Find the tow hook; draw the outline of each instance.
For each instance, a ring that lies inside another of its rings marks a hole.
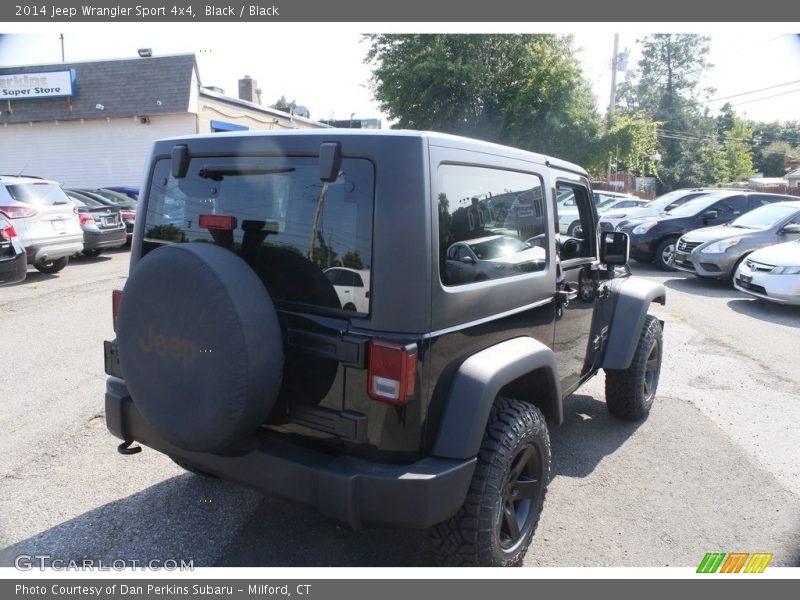
[[[126,440],[117,447],[118,452],[123,455],[131,455],[136,454],[142,451],[141,446],[132,446],[134,440]]]

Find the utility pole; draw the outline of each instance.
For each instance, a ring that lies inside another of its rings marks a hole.
[[[612,123],[613,114],[616,102],[617,71],[618,59],[619,33],[614,33],[613,54],[611,64],[611,81],[610,100],[607,115],[607,125],[610,127]],[[612,163],[612,158],[609,154],[607,177],[607,182],[611,185]]]
[[[61,42],[62,63],[65,62],[64,42],[64,35],[62,32],[59,37]]]
[[[618,60],[619,33],[618,33],[614,35],[613,54],[611,65],[612,74],[611,75],[611,82],[610,99],[607,117],[609,125],[615,108],[616,100],[617,74]]]

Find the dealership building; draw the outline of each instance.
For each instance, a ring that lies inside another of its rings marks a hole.
[[[190,134],[242,130],[278,130],[327,127],[308,118],[308,111],[296,110],[293,114],[261,106],[256,81],[247,76],[239,80],[238,97],[229,97],[219,88],[202,86],[194,54],[155,56],[143,49],[139,58],[0,68],[0,149],[0,174],[34,175],[58,181],[67,187],[99,187],[111,185],[137,185],[141,183],[151,144],[155,139]]]

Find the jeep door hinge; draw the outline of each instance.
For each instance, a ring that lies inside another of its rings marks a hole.
[[[608,337],[608,326],[606,325],[592,340],[592,350],[600,350],[604,344]]]

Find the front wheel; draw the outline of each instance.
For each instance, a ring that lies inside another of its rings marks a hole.
[[[537,407],[518,400],[499,397],[493,405],[479,453],[475,472],[464,504],[456,515],[435,527],[431,532],[439,561],[446,566],[520,566],[530,544],[542,510],[550,471],[551,458],[550,441],[544,417]]]
[[[675,269],[673,266],[675,250],[677,241],[677,238],[667,238],[660,243],[656,249],[655,260],[656,265],[663,270],[674,271]]]
[[[647,315],[631,364],[627,369],[615,370],[606,370],[606,400],[609,412],[613,415],[626,420],[635,421],[645,417],[649,412],[653,404],[659,379],[662,359],[663,335],[660,321],[651,315]]]

